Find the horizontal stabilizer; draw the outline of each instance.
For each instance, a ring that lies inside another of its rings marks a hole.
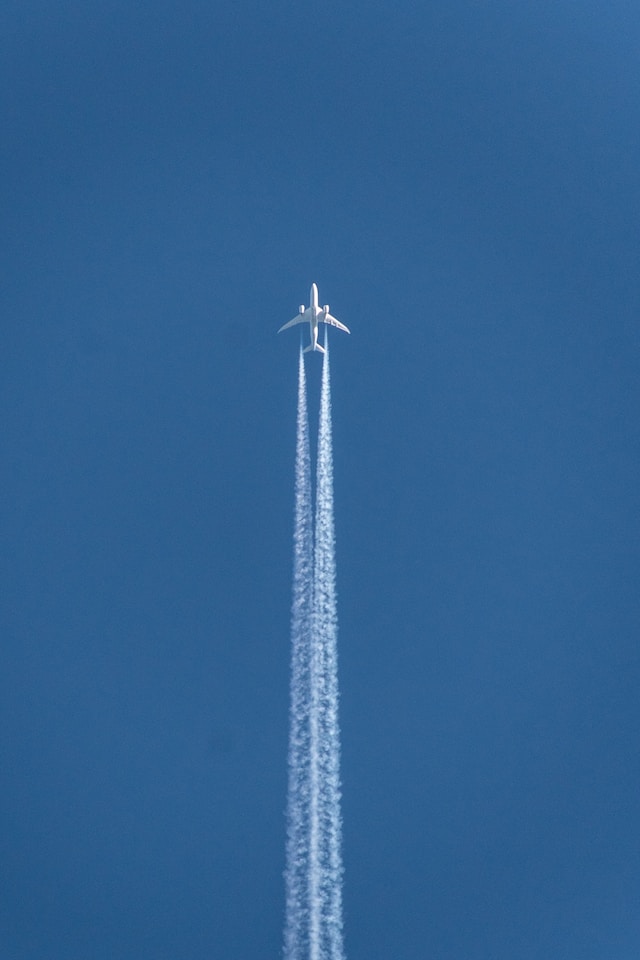
[[[311,344],[303,350],[303,353],[307,353],[313,351],[314,349],[313,344]],[[324,354],[325,350],[320,344],[317,344],[315,348],[318,351]]]

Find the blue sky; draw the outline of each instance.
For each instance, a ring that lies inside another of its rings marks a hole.
[[[311,281],[353,335],[331,337],[343,740],[346,948],[350,959],[453,960],[631,960],[639,948],[639,611],[638,433],[640,205],[640,11],[632,2],[269,3],[23,3],[0,10],[2,407],[3,437],[0,863],[0,953],[9,960],[153,960],[280,956],[282,936],[288,665],[297,335],[274,333],[307,298]],[[318,392],[320,363],[307,360],[311,396]]]

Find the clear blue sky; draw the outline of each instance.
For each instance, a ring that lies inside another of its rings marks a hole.
[[[635,0],[384,2],[18,2],[0,10],[2,419],[0,750],[0,954],[4,960],[258,960],[281,956],[297,334],[274,334],[307,297],[311,281],[353,334],[332,336],[344,799],[346,947],[351,960],[635,960],[640,949],[639,362],[640,340],[640,8]],[[320,357],[310,356],[310,387],[317,392]]]

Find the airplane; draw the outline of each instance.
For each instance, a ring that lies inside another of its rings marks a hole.
[[[318,286],[313,282],[310,293],[310,305],[306,308],[301,304],[299,308],[299,314],[280,328],[277,333],[301,323],[309,322],[310,326],[310,333],[311,343],[302,351],[305,353],[313,351],[325,352],[324,348],[318,342],[318,323],[325,323],[336,327],[347,333],[351,333],[347,327],[330,314],[328,304],[321,308],[318,304]]]

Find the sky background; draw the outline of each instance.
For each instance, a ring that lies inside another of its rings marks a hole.
[[[280,957],[282,938],[293,476],[298,335],[274,333],[307,299],[311,281],[353,335],[331,337],[343,747],[346,948],[349,960],[636,960],[640,946],[639,376],[640,372],[640,8],[635,0],[259,2],[6,0],[0,9],[0,239],[1,395],[0,956],[5,960],[257,960]],[[317,409],[320,356],[307,357],[312,412]]]

